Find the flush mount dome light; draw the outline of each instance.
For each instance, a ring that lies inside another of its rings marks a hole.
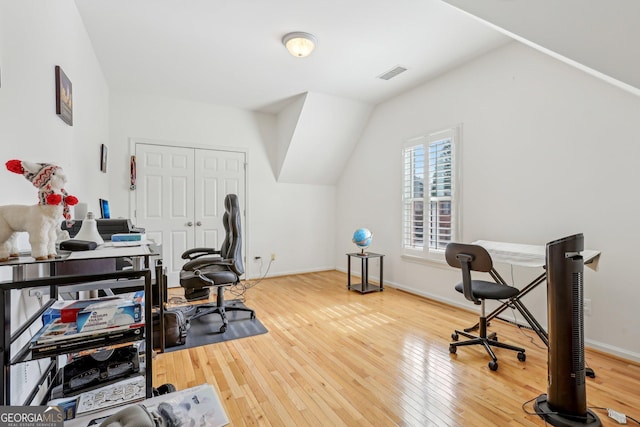
[[[299,57],[306,57],[313,51],[317,42],[316,37],[311,34],[304,32],[292,32],[287,34],[283,37],[282,42],[290,53],[294,56]]]

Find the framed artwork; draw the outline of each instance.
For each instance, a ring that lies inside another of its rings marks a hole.
[[[56,114],[66,123],[71,126],[73,125],[72,96],[72,84],[59,65],[55,69],[56,95]]]
[[[107,148],[105,144],[101,144],[100,159],[100,170],[104,173],[108,172],[107,171],[107,152],[108,152]]]

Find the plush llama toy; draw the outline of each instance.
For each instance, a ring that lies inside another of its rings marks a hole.
[[[52,164],[27,162],[18,160],[11,160],[6,163],[7,170],[22,175],[38,189],[39,204],[30,206],[22,205],[12,205],[0,206],[0,261],[6,261],[11,257],[18,257],[18,250],[15,237],[17,232],[28,232],[31,249],[31,254],[37,261],[56,257],[56,242],[61,216],[65,218],[68,224],[72,225],[69,207],[78,203],[78,199],[74,196],[68,194],[63,188],[67,181],[66,175],[60,167]]]

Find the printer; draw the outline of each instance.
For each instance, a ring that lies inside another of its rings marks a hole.
[[[130,219],[96,219],[96,223],[98,231],[103,240],[110,241],[113,234],[124,233],[144,233],[146,229],[134,227]],[[82,220],[75,220],[74,224],[67,228],[66,220],[62,222],[61,229],[67,231],[72,238],[79,232],[82,225]]]

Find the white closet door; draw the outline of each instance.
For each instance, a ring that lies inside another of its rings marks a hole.
[[[245,207],[244,182],[245,173],[244,169],[245,161],[245,154],[237,152],[195,149],[195,246],[200,247],[212,247],[219,249],[225,237],[225,231],[221,221],[224,213],[224,199],[226,195],[232,193],[238,196],[241,208]],[[241,227],[244,231],[244,221]]]
[[[189,148],[142,144],[136,144],[136,153],[138,168],[138,187],[136,191],[136,225],[145,228],[148,238],[152,239],[162,247],[163,264],[167,269],[170,284],[178,284],[178,274],[183,263],[181,255],[185,250],[195,246],[194,224],[194,150]]]
[[[137,180],[135,225],[146,229],[147,236],[162,245],[163,265],[167,270],[168,283],[170,287],[179,285],[179,273],[185,261],[180,257],[185,250],[195,247],[209,247],[219,249],[225,237],[225,232],[222,222],[224,211],[224,197],[230,193],[237,194],[242,210],[245,205],[245,153],[228,151],[199,149],[140,143],[136,143],[135,148],[137,160]],[[243,214],[242,219],[243,241],[245,226]]]

